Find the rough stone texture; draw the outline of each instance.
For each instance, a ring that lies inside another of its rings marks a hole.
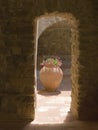
[[[6,1],[1,0],[0,3],[0,120],[23,120],[25,119],[30,120],[34,118],[34,70],[33,65],[34,67],[33,52],[33,50],[34,52],[32,40],[33,42],[33,35],[32,14],[30,3],[30,1],[27,2],[23,0],[17,1],[8,0]]]
[[[33,36],[34,31],[33,20],[37,17],[44,14],[46,12],[50,13],[55,11],[62,12],[71,13],[79,22],[79,29],[78,27],[79,35],[79,43],[72,42],[72,48],[73,52],[72,59],[72,80],[73,84],[72,93],[72,111],[75,116],[82,120],[89,119],[98,119],[98,80],[97,76],[98,70],[98,45],[97,41],[98,41],[97,35],[98,31],[98,18],[97,14],[98,14],[97,10],[98,0],[73,0],[75,1],[69,0],[20,0],[16,1],[10,0],[1,0],[0,3],[0,120],[6,119],[10,120],[15,119],[30,119],[34,119],[34,82],[34,61],[33,57],[35,52],[34,47],[34,34]],[[77,34],[75,37],[77,38]]]

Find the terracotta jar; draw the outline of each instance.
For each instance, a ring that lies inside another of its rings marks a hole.
[[[40,80],[43,85],[47,91],[56,91],[56,90],[59,86],[61,82],[63,77],[63,73],[61,68],[58,66],[43,66],[40,71],[39,76],[40,76]]]

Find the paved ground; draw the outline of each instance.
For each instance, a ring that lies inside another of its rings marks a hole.
[[[44,91],[39,91],[39,94],[37,96],[37,101],[38,99],[37,105],[35,119],[34,123],[43,124],[47,124],[62,123],[66,120],[67,116],[70,111],[70,106],[71,98],[70,96],[71,92],[69,91],[64,92],[64,91],[51,92],[47,92],[43,90]]]

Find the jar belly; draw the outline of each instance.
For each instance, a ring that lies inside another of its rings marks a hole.
[[[45,90],[51,91],[55,91],[59,86],[61,82],[63,77],[63,73],[60,67],[49,68],[44,66],[40,71],[40,80],[45,88],[47,89]]]

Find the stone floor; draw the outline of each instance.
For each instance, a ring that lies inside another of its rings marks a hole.
[[[71,91],[66,91],[65,93],[65,91],[49,92],[42,90],[44,91],[39,91],[37,95],[37,101],[38,99],[37,105],[35,117],[35,121],[32,123],[41,124],[47,124],[62,123],[65,121],[68,115],[69,112],[70,114],[70,108],[71,98],[70,94],[71,96]]]

